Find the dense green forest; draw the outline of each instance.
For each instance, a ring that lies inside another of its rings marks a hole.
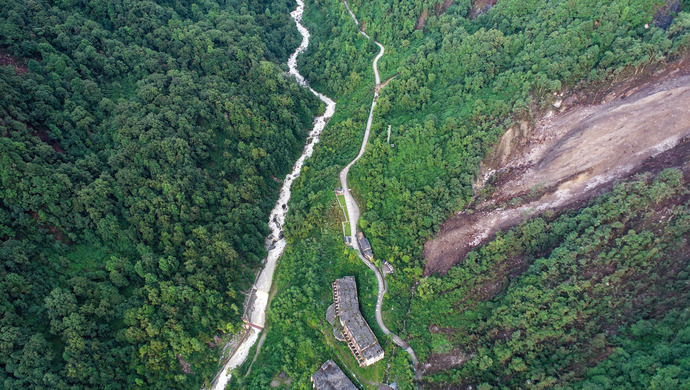
[[[470,253],[462,264],[455,266],[447,275],[424,278],[417,287],[408,325],[414,348],[423,360],[435,361],[445,355],[476,356],[453,370],[429,376],[427,380],[440,383],[455,382],[496,386],[546,388],[563,385],[581,377],[587,366],[604,361],[586,373],[587,381],[576,386],[609,388],[626,384],[634,388],[674,388],[681,382],[690,384],[689,335],[675,332],[685,330],[690,300],[690,241],[690,193],[688,183],[679,170],[666,170],[653,179],[649,175],[616,186],[612,191],[581,210],[560,216],[533,219],[497,237],[479,250]],[[671,342],[677,335],[679,344]]]
[[[478,331],[459,322],[457,334],[446,338],[428,332],[436,317],[457,312],[433,302],[432,283],[456,283],[455,276],[422,278],[421,248],[448,215],[464,208],[474,194],[471,185],[479,163],[496,140],[514,120],[534,120],[553,99],[553,93],[569,89],[607,86],[636,73],[649,72],[686,55],[690,45],[690,19],[686,10],[674,15],[666,29],[653,24],[662,1],[501,1],[487,13],[471,18],[472,2],[426,1],[350,1],[350,5],[368,33],[386,46],[386,54],[379,62],[383,81],[393,77],[379,98],[369,148],[352,170],[352,188],[363,210],[360,226],[371,240],[376,257],[388,260],[397,270],[388,277],[389,296],[384,302],[384,318],[391,330],[409,339],[423,362],[435,354],[458,352],[455,348],[470,338],[476,347],[459,351],[477,357],[477,348],[498,348],[488,326]],[[355,155],[362,134],[373,87],[371,61],[377,51],[373,43],[359,35],[341,0],[319,0],[307,3],[306,24],[312,33],[311,47],[300,61],[300,70],[315,88],[337,99],[338,107],[313,158],[294,189],[286,236],[290,245],[278,267],[276,296],[268,311],[268,338],[246,378],[248,363],[237,372],[234,388],[264,388],[282,371],[292,379],[291,388],[310,388],[309,377],[324,360],[332,358],[364,388],[375,388],[374,382],[396,382],[399,388],[414,388],[408,356],[379,333],[391,367],[358,369],[333,341],[323,315],[330,302],[330,282],[347,273],[356,273],[364,316],[372,322],[375,280],[341,243],[337,204],[332,192],[339,169]],[[534,339],[518,340],[510,353],[517,357],[533,348],[546,355],[514,375],[504,362],[494,358],[487,371],[477,371],[477,359],[465,368],[425,376],[425,385],[459,384],[522,387],[556,376],[560,385],[587,387],[600,380],[600,372],[628,355],[653,356],[654,352],[641,346],[640,328],[682,357],[684,339],[669,334],[669,329],[681,330],[686,301],[674,300],[670,291],[683,285],[688,275],[681,273],[676,283],[657,291],[646,303],[668,304],[667,310],[648,321],[630,295],[623,295],[619,304],[630,309],[621,328],[590,348],[588,336],[597,336],[615,317],[598,306],[589,312],[590,328],[578,335],[554,333],[563,338],[550,356]],[[633,261],[649,252],[649,231],[620,230],[624,216],[619,214],[609,235],[611,256],[621,250]],[[644,178],[619,188],[589,206],[594,208],[629,191],[639,197],[646,197],[645,188],[671,187],[671,197],[678,202],[687,184],[672,171],[657,178]],[[678,217],[659,240],[669,247],[653,251],[655,258],[674,252],[674,242],[687,233],[687,204],[677,205]],[[567,241],[567,234],[545,238],[544,248],[573,251],[577,242],[596,242],[582,231]],[[592,224],[592,209],[528,222],[534,228],[561,218],[569,224],[581,218]],[[648,377],[630,378],[630,371],[609,372],[610,386],[623,383],[647,383],[658,373],[650,368]],[[565,294],[568,284],[558,285],[559,277],[569,279],[571,267],[554,276],[549,289],[530,299]],[[666,275],[650,265],[638,273],[648,283]],[[679,360],[669,359],[653,369],[670,370],[678,381],[686,374],[675,374]],[[583,263],[597,261],[598,252],[591,248],[577,259]],[[596,368],[583,356],[603,350]],[[679,256],[667,260],[680,267],[688,261]],[[410,290],[419,281],[421,291],[410,301]],[[547,360],[562,354],[571,357],[566,363]],[[573,312],[588,301],[571,299]],[[392,127],[391,146],[386,141],[386,129]],[[540,252],[530,261],[549,256],[551,252]],[[488,278],[495,272],[486,265],[483,276]],[[567,346],[582,341],[569,355]],[[458,320],[459,312],[443,320]],[[502,321],[496,313],[490,321]],[[490,307],[509,304],[501,301]]]
[[[315,113],[319,110],[318,101],[290,78],[282,64],[301,38],[289,16],[292,1],[99,1],[73,0],[58,1],[0,1],[0,54],[4,61],[0,73],[0,389],[47,388],[197,388],[214,374],[220,352],[215,337],[238,330],[244,297],[241,291],[253,281],[255,269],[263,256],[268,214],[277,196],[278,184],[272,177],[284,175],[300,153]]]

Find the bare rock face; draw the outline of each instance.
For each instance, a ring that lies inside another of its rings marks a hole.
[[[674,18],[681,9],[680,4],[680,0],[667,0],[664,5],[659,7],[653,18],[654,25],[660,28],[667,29],[672,23]]]
[[[180,354],[177,354],[177,358],[183,372],[183,373],[187,374],[191,374],[194,372],[193,371],[190,364],[186,362]]]
[[[507,130],[494,147],[493,151],[480,163],[480,172],[474,185],[476,192],[483,187],[487,179],[503,167],[507,165],[511,158],[517,154],[527,145],[531,132],[531,128],[527,121],[522,121]]]

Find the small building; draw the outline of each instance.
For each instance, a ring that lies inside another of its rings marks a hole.
[[[333,282],[333,296],[335,307],[335,311],[343,328],[343,334],[351,351],[361,367],[368,366],[384,358],[384,352],[368,324],[361,314],[359,307],[355,277],[351,276],[347,276]]]
[[[363,234],[360,230],[357,234],[358,243],[363,256],[367,259],[371,261],[373,261],[374,255],[373,257],[373,252],[371,248],[371,246],[368,240]]]
[[[344,192],[342,188],[338,187],[337,187],[334,189],[335,195],[344,195]]]
[[[344,237],[344,242],[346,247],[352,247],[352,243],[351,236],[347,235],[346,235]]]
[[[326,313],[326,317],[327,321],[330,325],[334,325],[335,323],[335,316],[336,318],[335,309],[335,304],[331,304],[327,309]]]
[[[346,342],[345,336],[344,335],[342,331],[334,327],[333,330],[333,335],[335,339],[341,342]]]
[[[383,262],[383,269],[384,273],[388,274],[392,274],[394,272],[394,268],[393,267],[390,263],[385,260]]]
[[[321,368],[310,377],[313,384],[313,389],[318,390],[358,390],[354,385],[339,367],[333,360],[329,360],[320,367]]]

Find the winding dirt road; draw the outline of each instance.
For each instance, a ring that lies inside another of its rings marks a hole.
[[[375,265],[364,257],[359,246],[356,235],[357,231],[357,226],[360,215],[360,211],[358,205],[354,199],[348,186],[347,178],[350,168],[363,156],[369,137],[373,119],[374,110],[379,96],[379,92],[382,87],[377,65],[378,61],[385,53],[385,49],[383,45],[376,41],[373,42],[379,47],[379,52],[373,61],[373,69],[375,77],[375,91],[370,110],[361,146],[358,154],[340,173],[339,178],[344,192],[344,196],[349,216],[351,240],[362,262],[370,268],[376,276],[378,284],[378,291],[376,307],[376,319],[379,326],[386,335],[390,335],[394,343],[405,350],[410,356],[417,376],[416,366],[418,365],[418,360],[411,346],[397,335],[391,332],[384,323],[381,314],[383,299],[387,291],[387,286],[382,273]],[[346,0],[343,1],[348,11],[355,22],[359,27],[359,23]],[[360,30],[360,33],[368,39],[371,39],[365,32]]]

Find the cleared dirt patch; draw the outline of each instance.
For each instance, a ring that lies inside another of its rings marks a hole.
[[[496,5],[497,0],[475,0],[473,3],[472,8],[469,15],[472,19],[476,18],[479,15],[488,12],[492,7]]]
[[[434,353],[430,355],[428,361],[420,366],[420,368],[424,374],[431,374],[447,370],[462,365],[467,359],[473,356],[468,356],[457,348],[447,353],[442,353],[438,354]]]
[[[428,9],[424,9],[423,11],[418,18],[416,26],[416,30],[421,30],[424,28],[426,21],[428,17]]]
[[[9,54],[4,51],[5,50],[0,49],[0,66],[13,66],[18,74],[26,74],[29,70],[27,65],[22,61],[18,60]]]
[[[575,106],[556,115],[548,114],[533,130],[523,126],[509,130],[499,142],[495,154],[482,169],[478,188],[482,187],[493,174],[500,173],[500,177],[494,184],[491,196],[475,205],[472,209],[456,215],[445,222],[436,238],[426,244],[422,255],[426,258],[425,275],[446,271],[453,265],[462,261],[467,253],[493,236],[497,231],[517,224],[546,210],[566,207],[588,199],[609,186],[614,180],[628,176],[653,159],[674,148],[690,135],[690,67],[687,62],[683,66],[646,83],[624,87],[627,92],[610,94],[605,103],[587,106]]]

